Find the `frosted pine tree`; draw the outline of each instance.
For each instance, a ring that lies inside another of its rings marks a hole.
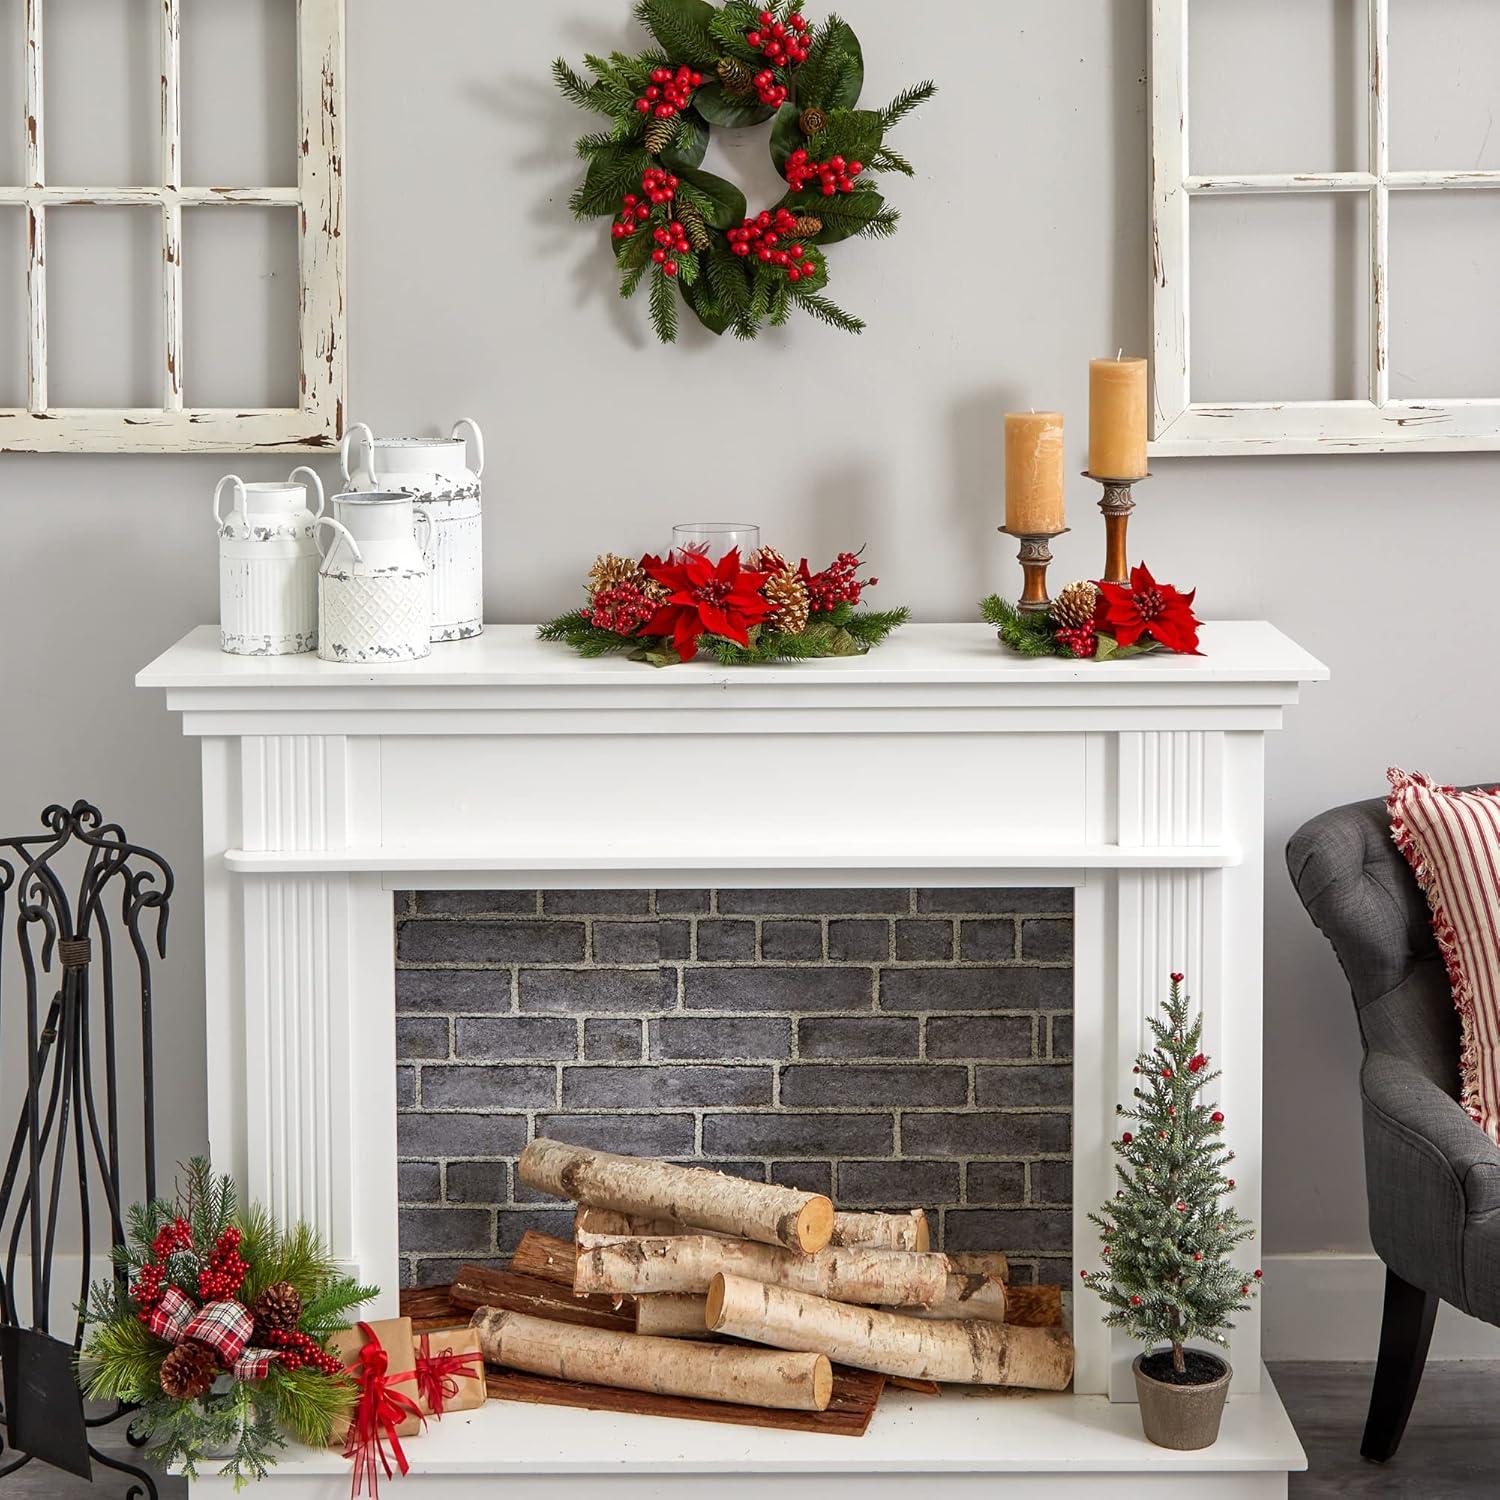
[[[1226,1347],[1233,1314],[1247,1310],[1261,1272],[1242,1273],[1228,1259],[1236,1246],[1253,1236],[1253,1227],[1224,1201],[1237,1185],[1225,1172],[1235,1155],[1223,1143],[1225,1115],[1200,1099],[1205,1087],[1220,1077],[1201,1050],[1202,1019],[1190,1016],[1181,974],[1172,974],[1170,995],[1161,1016],[1148,1019],[1156,1045],[1137,1059],[1133,1109],[1117,1105],[1118,1118],[1130,1125],[1114,1143],[1118,1189],[1114,1199],[1089,1217],[1101,1230],[1104,1270],[1080,1272],[1083,1282],[1102,1297],[1108,1309],[1105,1322],[1153,1349],[1170,1344],[1173,1371],[1185,1373],[1184,1344],[1198,1338]]]

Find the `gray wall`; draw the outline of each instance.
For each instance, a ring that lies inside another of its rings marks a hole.
[[[804,323],[750,348],[693,337],[674,352],[652,346],[641,313],[615,299],[601,235],[566,218],[580,117],[550,92],[549,59],[633,42],[623,0],[497,5],[491,0],[359,0],[349,7],[352,414],[388,431],[423,432],[473,413],[490,432],[488,607],[493,620],[532,620],[571,604],[594,547],[661,547],[671,522],[710,512],[745,512],[792,551],[867,541],[888,601],[908,601],[923,620],[967,618],[982,593],[1015,583],[1011,550],[1000,541],[1000,413],[1019,404],[1066,408],[1081,470],[1089,356],[1147,343],[1146,0],[954,0],[915,9],[901,0],[850,0],[878,96],[930,72],[945,93],[904,128],[903,144],[924,175],[896,192],[906,220],[891,244],[840,249],[836,292],[873,325],[857,342]],[[1132,538],[1165,577],[1198,586],[1208,615],[1270,618],[1333,666],[1334,682],[1311,692],[1270,746],[1266,1244],[1273,1251],[1365,1246],[1352,1016],[1335,966],[1281,877],[1280,846],[1302,818],[1337,801],[1376,794],[1392,760],[1459,782],[1495,776],[1500,720],[1485,619],[1500,532],[1493,457],[1165,461],[1144,491]],[[181,1154],[201,1143],[203,1107],[195,749],[131,674],[217,606],[209,492],[228,460],[12,457],[0,459],[0,664],[4,710],[0,826],[25,826],[43,801],[86,792],[166,851],[186,877],[173,926],[173,962],[164,990],[164,1151]],[[1081,480],[1058,572],[1078,576],[1096,570],[1101,539]],[[733,146],[742,179],[765,181],[761,145],[749,139]],[[246,475],[270,475],[288,464],[236,458]],[[204,128],[233,133],[233,112]]]

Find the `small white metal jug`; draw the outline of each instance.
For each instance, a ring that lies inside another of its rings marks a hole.
[[[482,475],[485,463],[482,432],[474,421],[466,417],[454,425],[450,439],[376,439],[367,425],[358,422],[347,430],[341,448],[342,471],[348,492],[398,491],[410,494],[430,517],[433,606],[432,641],[443,642],[478,636],[483,628]],[[475,467],[468,467],[471,441]],[[356,435],[364,440],[356,451]]]
[[[222,478],[214,493],[214,514],[218,529],[220,565],[220,646],[225,653],[250,656],[275,656],[304,653],[316,649],[319,553],[314,530],[325,506],[320,477],[310,468],[298,467],[285,482],[247,484],[235,474]],[[308,485],[296,481],[305,474],[316,494],[316,511],[308,507]],[[226,488],[233,492],[229,513],[221,513]]]
[[[333,515],[320,518],[315,525],[335,532],[319,574],[319,655],[323,660],[350,663],[416,660],[430,655],[431,619],[431,570],[425,551],[432,538],[432,520],[405,492],[369,492],[336,494],[331,501]],[[419,528],[424,534],[420,546],[417,537]]]

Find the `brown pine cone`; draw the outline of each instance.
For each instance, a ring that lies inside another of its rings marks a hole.
[[[648,154],[655,157],[671,146],[677,137],[678,125],[674,118],[654,118],[647,126],[644,137],[644,145]]]
[[[717,62],[715,71],[726,92],[733,96],[742,97],[755,92],[755,70],[740,59],[725,56]]]
[[[710,247],[711,239],[706,222],[698,209],[690,203],[685,202],[678,207],[677,215],[693,249],[703,251]]]
[[[765,625],[770,629],[793,635],[800,635],[806,630],[810,615],[810,602],[807,587],[796,570],[786,568],[768,579],[762,592],[773,607]]]
[[[1069,584],[1051,605],[1051,614],[1054,625],[1060,629],[1077,630],[1093,622],[1099,598],[1097,586],[1093,582],[1082,581]]]
[[[278,1282],[264,1290],[253,1304],[252,1311],[258,1331],[290,1331],[296,1329],[303,1312],[302,1298],[289,1282]]]
[[[827,125],[827,116],[825,111],[815,106],[810,106],[803,110],[799,118],[799,126],[803,135],[809,139],[813,138],[823,131]]]
[[[805,237],[812,237],[820,233],[824,226],[821,219],[813,215],[802,215],[797,217],[795,225],[796,232]]]
[[[162,1390],[167,1397],[178,1400],[193,1400],[205,1395],[211,1387],[219,1372],[218,1360],[213,1351],[206,1345],[195,1340],[188,1340],[177,1346],[163,1361],[159,1377]]]

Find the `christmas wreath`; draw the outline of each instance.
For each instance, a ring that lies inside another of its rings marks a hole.
[[[984,600],[980,607],[985,621],[997,627],[1002,644],[1020,655],[1108,661],[1160,651],[1198,656],[1199,622],[1193,610],[1196,590],[1185,594],[1169,584],[1158,584],[1144,563],[1132,570],[1129,584],[1082,582],[1070,584],[1045,610],[1023,611],[996,594]]]
[[[354,1310],[377,1293],[343,1276],[313,1230],[302,1224],[283,1232],[264,1209],[240,1210],[231,1178],[214,1176],[207,1161],[197,1158],[186,1167],[186,1182],[178,1201],[162,1199],[131,1208],[129,1244],[115,1252],[116,1275],[91,1287],[80,1377],[88,1396],[138,1407],[131,1430],[147,1439],[154,1460],[196,1479],[198,1463],[211,1452],[226,1457],[221,1473],[240,1483],[264,1477],[287,1432],[310,1446],[325,1446],[336,1422],[353,1411],[358,1392],[340,1360],[325,1347],[330,1335],[349,1326]]]
[[[748,0],[639,0],[634,13],[659,46],[635,55],[587,56],[588,81],[560,57],[553,66],[557,86],[573,104],[610,117],[611,127],[576,142],[588,170],[570,205],[577,218],[613,217],[612,244],[624,297],[632,297],[649,275],[652,324],[663,343],[677,339],[677,291],[702,324],[714,333],[754,339],[765,325],[782,326],[797,308],[836,328],[857,334],[865,325],[825,296],[829,278],[825,247],[854,236],[889,237],[899,220],[872,179],[885,173],[914,176],[913,166],[887,143],[893,127],[937,92],[929,81],[908,89],[882,109],[859,109],[865,60],[853,29],[836,15],[817,25],[803,16],[803,0],[776,0],[768,6]],[[741,128],[772,122],[770,154],[789,189],[779,202],[751,215],[743,192],[731,182],[701,170],[712,127]]]
[[[650,554],[637,561],[611,554],[599,556],[588,575],[588,605],[539,627],[540,639],[564,643],[586,658],[627,652],[632,659],[663,667],[689,661],[706,651],[724,666],[864,655],[910,618],[905,608],[881,612],[858,609],[864,590],[878,585],[878,579],[860,579],[860,556],[842,552],[830,567],[814,574],[805,559],[793,567],[775,548],[763,547],[745,563],[734,549],[717,561],[697,552],[676,553],[669,561]]]

